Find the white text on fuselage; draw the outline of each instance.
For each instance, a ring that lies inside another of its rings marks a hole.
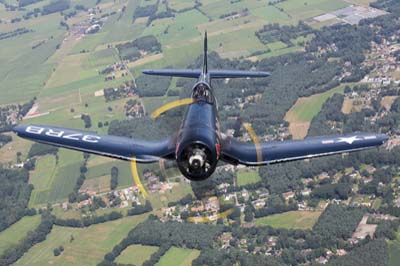
[[[39,135],[42,135],[42,133],[47,136],[78,141],[83,140],[81,141],[92,143],[98,143],[101,138],[101,137],[93,135],[87,135],[80,133],[65,133],[65,131],[48,128],[39,127],[35,126],[28,126],[25,131],[28,133]]]

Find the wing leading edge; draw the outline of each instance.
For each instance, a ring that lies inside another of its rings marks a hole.
[[[130,138],[106,135],[100,135],[94,132],[83,131],[51,126],[37,125],[18,125],[13,130],[18,136],[27,139],[42,143],[61,147],[85,152],[129,161],[134,160],[145,163],[149,163],[157,161],[161,158],[168,158],[174,154],[175,144],[172,138],[160,141],[151,141],[135,140]]]
[[[281,141],[273,141],[256,145],[252,143],[245,143],[237,141],[231,138],[226,140],[221,151],[223,160],[230,162],[253,166],[271,164],[304,159],[351,152],[356,151],[373,148],[381,145],[388,140],[388,136],[383,134],[363,133],[353,133],[355,134],[328,136],[312,137],[303,140]]]

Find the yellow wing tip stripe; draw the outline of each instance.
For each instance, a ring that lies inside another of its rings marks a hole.
[[[136,160],[131,160],[131,170],[133,178],[134,183],[137,185],[142,194],[144,198],[148,197],[148,194],[141,181],[139,177],[139,175],[137,169]]]
[[[233,213],[233,209],[229,209],[221,213],[216,214],[216,217],[212,218],[212,215],[210,219],[210,217],[190,217],[186,220],[189,222],[196,223],[204,223],[213,221],[221,218],[225,218],[229,215]]]
[[[257,156],[257,160],[258,162],[262,162],[263,161],[262,157],[261,148],[258,136],[257,135],[252,127],[250,123],[243,123],[243,125],[249,134],[252,140],[255,145]]]
[[[166,104],[158,108],[151,114],[151,118],[154,119],[161,115],[163,113],[169,110],[177,107],[194,103],[195,100],[192,98],[183,98],[185,99],[180,99]]]

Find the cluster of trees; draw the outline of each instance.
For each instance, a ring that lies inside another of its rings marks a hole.
[[[316,188],[312,191],[311,197],[321,199],[337,199],[346,200],[351,194],[351,184],[347,183],[339,183],[335,184],[325,184],[320,186]]]
[[[19,0],[18,3],[19,7],[23,7],[39,2],[44,0]]]
[[[154,216],[150,215],[149,219],[138,225],[132,230],[129,233],[127,237],[114,247],[112,251],[106,254],[101,265],[108,265],[112,264],[116,257],[120,255],[122,251],[130,245],[137,244],[156,246],[163,246],[163,250],[167,250],[172,246],[203,250],[212,248],[214,237],[221,232],[222,228],[223,227],[206,224],[179,223],[177,222],[167,222],[163,223]]]
[[[263,28],[256,32],[256,35],[262,43],[266,44],[275,42],[280,41],[284,43],[290,47],[294,45],[291,40],[297,38],[301,36],[306,36],[309,34],[314,32],[314,30],[303,22],[299,22],[297,26],[289,26],[285,25],[281,26],[277,23],[265,25]]]
[[[121,44],[116,45],[116,46],[123,60],[129,60],[133,61],[141,57],[141,55],[140,51],[144,51],[150,53],[157,53],[162,51],[161,45],[155,36],[151,35],[147,35],[149,36],[144,36],[137,39],[131,42],[128,42]]]
[[[145,204],[143,205],[138,205],[132,206],[133,208],[129,210],[128,211],[128,216],[132,216],[141,214],[152,211],[153,209],[151,205],[150,201],[146,200]]]
[[[207,249],[202,251],[199,257],[192,262],[192,266],[201,266],[206,265],[210,266],[231,265],[244,265],[261,266],[265,265],[272,266],[282,266],[287,265],[280,258],[272,256],[259,255],[255,255],[244,252],[237,249],[231,249],[228,251],[213,249]]]
[[[23,256],[25,252],[27,252],[32,246],[45,240],[47,235],[51,232],[53,225],[53,217],[46,213],[42,214],[42,218],[41,222],[35,230],[28,233],[25,238],[18,242],[18,244],[6,250],[0,257],[0,265],[11,265]]]
[[[54,218],[54,224],[60,226],[76,227],[80,228],[83,227],[87,227],[91,225],[102,223],[119,219],[123,217],[123,215],[119,212],[114,211],[107,214],[105,214],[100,216],[96,216],[86,217],[81,220],[77,219],[66,219]]]
[[[180,119],[173,117],[164,117],[155,121],[148,117],[140,117],[134,119],[117,121],[119,120],[114,120],[110,122],[108,130],[108,134],[119,136],[132,137],[130,138],[143,139],[148,140],[161,139],[172,136],[178,129],[180,124]],[[162,130],[159,129],[162,128]]]
[[[27,158],[31,158],[35,156],[41,156],[49,154],[55,155],[58,153],[58,149],[57,147],[45,144],[38,143],[34,143],[31,147],[28,153]]]
[[[370,194],[378,196],[382,196],[385,198],[386,195],[384,187],[382,184],[387,185],[391,185],[390,184],[392,180],[393,176],[397,175],[397,170],[390,167],[386,168],[378,169],[372,174],[372,181],[365,183],[360,184],[359,191],[359,193],[364,194]],[[387,191],[390,197],[389,201],[393,199],[391,195],[393,191],[390,189],[391,190]],[[378,184],[381,183],[381,185]],[[390,186],[388,187],[391,188]]]
[[[8,135],[0,134],[0,147],[12,141],[12,137]]]
[[[314,225],[313,230],[315,233],[320,235],[326,239],[339,238],[347,240],[349,238],[351,238],[353,232],[354,232],[366,211],[362,208],[350,207],[338,204],[330,204],[325,210],[319,218],[316,224]]]
[[[382,9],[386,10],[391,13],[395,14],[399,14],[398,13],[400,9],[400,5],[398,1],[394,0],[377,0],[377,1],[370,3],[370,6],[378,9]]]
[[[118,167],[114,166],[111,169],[111,174],[110,185],[110,189],[113,190],[117,188],[118,184],[118,176],[119,172]]]
[[[219,18],[222,19],[233,16],[240,14],[246,15],[248,12],[248,8],[245,8],[240,11],[234,11],[220,15]]]
[[[70,6],[70,0],[55,0],[44,6],[43,7],[41,11],[42,16],[43,15],[46,15],[54,13],[63,11],[69,8]]]
[[[134,20],[141,17],[148,17],[155,14],[157,12],[158,6],[157,4],[153,5],[140,6],[135,9],[133,14],[133,18]]]
[[[24,34],[31,32],[33,32],[33,30],[26,29],[25,27],[21,28],[18,28],[14,30],[7,32],[1,32],[0,35],[0,40],[2,40],[10,38]]]
[[[86,153],[83,154],[84,159],[82,164],[80,167],[80,174],[78,178],[74,187],[73,192],[72,192],[68,195],[68,199],[70,203],[76,202],[79,201],[85,200],[89,197],[86,195],[78,195],[79,191],[79,190],[83,184],[86,178],[85,174],[86,174],[88,170],[87,167],[87,162],[90,156],[90,154]]]
[[[193,197],[192,194],[188,194],[179,200],[174,202],[170,202],[168,203],[168,207],[171,207],[179,204],[180,205],[185,206],[187,204],[191,203],[193,201]]]
[[[30,100],[31,101],[25,103],[21,105],[19,103],[18,108],[19,111],[18,114],[20,117],[24,117],[27,114],[34,104],[36,99],[36,97],[34,97],[34,98]]]
[[[330,266],[352,266],[356,265],[371,266],[379,265],[384,266],[389,266],[389,256],[388,245],[385,240],[381,239],[372,240],[367,243],[356,248],[350,252],[346,255],[341,257],[335,257],[330,260],[327,265]]]
[[[92,126],[91,119],[90,115],[86,114],[82,114],[81,116],[81,120],[85,121],[84,122],[85,129],[86,128],[90,128]]]
[[[141,97],[148,97],[161,96],[165,95],[165,94],[169,87],[172,79],[171,77],[159,77],[155,78],[151,76],[147,75],[140,75],[136,80],[137,90],[137,94]]]
[[[58,247],[53,250],[54,257],[55,255],[56,257],[60,255],[62,255],[60,254],[64,251],[64,247],[62,245]]]
[[[1,200],[0,205],[0,231],[4,230],[24,216],[32,213],[27,208],[30,196],[33,189],[32,185],[28,183],[29,177],[29,172],[25,169],[3,169],[0,164],[0,196]]]
[[[288,212],[286,211],[296,210],[298,209],[297,205],[298,204],[294,202],[292,203],[286,204],[284,199],[280,196],[272,196],[267,200],[266,205],[267,207],[255,210],[255,217],[257,218],[274,214],[279,213]]]
[[[374,234],[375,239],[376,238],[386,238],[391,240],[395,240],[397,236],[396,231],[397,233],[400,224],[400,220],[376,220],[378,221],[373,221],[374,224],[378,224],[378,225]],[[368,223],[370,222],[368,219]]]
[[[341,110],[344,100],[344,96],[340,94],[335,94],[325,102],[322,107],[320,112],[312,120],[308,132],[308,136],[328,135],[336,133],[332,128],[333,127],[328,125],[331,121],[340,122],[344,122],[344,115]]]

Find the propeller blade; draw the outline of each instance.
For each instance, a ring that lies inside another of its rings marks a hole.
[[[148,194],[140,179],[137,168],[136,161],[137,160],[131,160],[131,171],[134,183],[137,185],[144,198],[147,198],[148,196]]]
[[[192,98],[183,98],[185,99],[180,99],[166,104],[162,106],[157,109],[151,114],[151,118],[154,119],[156,118],[163,113],[164,113],[167,111],[180,106],[188,105],[194,103],[195,100]]]

